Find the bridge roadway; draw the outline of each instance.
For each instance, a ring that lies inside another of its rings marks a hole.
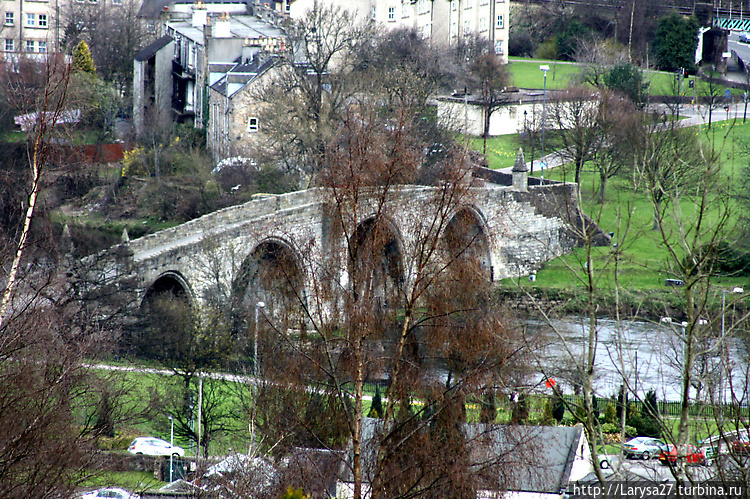
[[[244,204],[223,209],[175,227],[132,240],[124,236],[123,242],[98,257],[95,268],[97,287],[114,286],[121,290],[128,281],[133,306],[141,306],[152,293],[168,291],[185,296],[198,304],[206,302],[223,290],[232,290],[233,298],[249,303],[271,299],[268,294],[273,286],[264,280],[270,273],[263,270],[285,262],[292,264],[298,285],[306,296],[314,292],[313,282],[332,248],[344,246],[334,233],[331,206],[324,189],[311,189],[287,194],[263,196]],[[475,180],[471,199],[452,210],[453,220],[468,221],[472,239],[470,253],[478,258],[492,281],[532,273],[544,262],[571,250],[577,243],[570,230],[569,207],[574,206],[578,190],[574,184],[548,182],[540,186],[535,178],[513,186],[509,175],[489,171],[485,176],[493,181]],[[425,232],[439,188],[413,185],[394,189],[390,205],[388,223],[391,240],[383,259],[394,282],[408,282],[421,235]],[[362,214],[356,222],[365,231],[374,218],[373,200],[364,200],[357,210]],[[345,285],[349,262],[339,261],[337,279]]]

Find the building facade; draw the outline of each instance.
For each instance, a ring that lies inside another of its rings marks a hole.
[[[56,50],[60,38],[59,9],[63,6],[60,0],[4,0],[0,6],[0,18],[3,22],[0,26],[0,40],[2,51],[6,54],[16,54],[20,53],[37,54]]]
[[[341,0],[332,0],[339,6],[356,14],[359,18],[372,20],[390,29],[406,28],[415,30],[424,38],[454,46],[467,39],[477,37],[489,40],[496,54],[507,64],[510,7],[509,0]],[[312,8],[316,0],[293,0],[276,3],[278,9],[288,12],[293,20],[299,18]]]
[[[247,15],[245,5],[238,5],[237,13],[227,13],[228,4],[211,4],[197,3],[187,6],[176,4],[169,6],[165,12],[168,17],[162,24],[160,40],[168,40],[139,53],[134,62],[134,118],[137,133],[142,134],[142,125],[148,122],[149,106],[156,105],[161,111],[169,104],[172,122],[192,122],[197,129],[209,125],[209,88],[234,68],[250,64],[260,51],[275,53],[283,48],[283,30],[273,23],[257,16]],[[164,72],[164,60],[169,60],[166,71],[169,78],[155,76]]]

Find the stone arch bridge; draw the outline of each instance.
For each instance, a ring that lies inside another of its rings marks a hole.
[[[172,228],[131,240],[124,233],[123,242],[98,256],[94,268],[87,271],[94,279],[94,288],[120,288],[122,283],[129,282],[130,309],[139,308],[154,294],[168,292],[185,297],[198,307],[211,301],[211,297],[223,287],[232,294],[255,295],[249,299],[263,300],[263,267],[270,262],[285,262],[295,267],[293,286],[308,294],[313,288],[308,266],[301,263],[323,261],[325,251],[333,242],[331,215],[324,189],[311,189],[287,194],[261,196],[249,202],[217,211]],[[576,204],[577,188],[575,184],[545,182],[542,186],[537,179],[524,177],[521,187],[507,175],[485,170],[485,178],[472,188],[471,202],[454,207],[446,231],[459,220],[470,234],[472,251],[486,271],[487,278],[493,281],[534,272],[542,263],[571,250],[578,242],[570,230],[571,223],[579,223],[569,216],[569,207]],[[408,278],[409,268],[402,258],[416,242],[414,238],[424,217],[423,212],[438,188],[423,186],[400,186],[392,191],[388,225],[391,235],[386,247],[383,274],[396,280]],[[371,215],[366,208],[361,210],[358,230],[366,231]],[[347,270],[341,267],[338,277],[345,283]]]

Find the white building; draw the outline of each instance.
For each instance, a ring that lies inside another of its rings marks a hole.
[[[45,53],[55,50],[60,36],[60,28],[58,24],[56,14],[62,6],[61,0],[39,0],[35,1],[11,0],[4,0],[0,6],[0,14],[2,22],[0,26],[0,40],[2,44],[0,48],[5,54],[31,53]]]
[[[448,1],[412,0],[332,0],[333,3],[354,13],[362,19],[371,19],[390,29],[403,28],[413,28],[426,38],[453,46],[465,38],[477,36],[489,40],[503,62],[507,62],[510,5],[508,0],[452,0]],[[277,3],[279,10],[288,12],[292,19],[300,18],[313,7],[316,0],[291,0]]]

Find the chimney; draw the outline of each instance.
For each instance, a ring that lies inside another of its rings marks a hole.
[[[205,3],[198,1],[193,5],[192,20],[192,27],[197,28],[202,28],[207,22],[207,9]]]
[[[212,36],[215,38],[232,38],[231,29],[231,24],[230,18],[228,13],[223,13],[216,21],[213,26],[213,32]]]
[[[522,149],[523,148],[519,148],[517,154],[516,160],[512,169],[512,184],[513,190],[524,192],[528,192],[528,169],[526,166]]]

